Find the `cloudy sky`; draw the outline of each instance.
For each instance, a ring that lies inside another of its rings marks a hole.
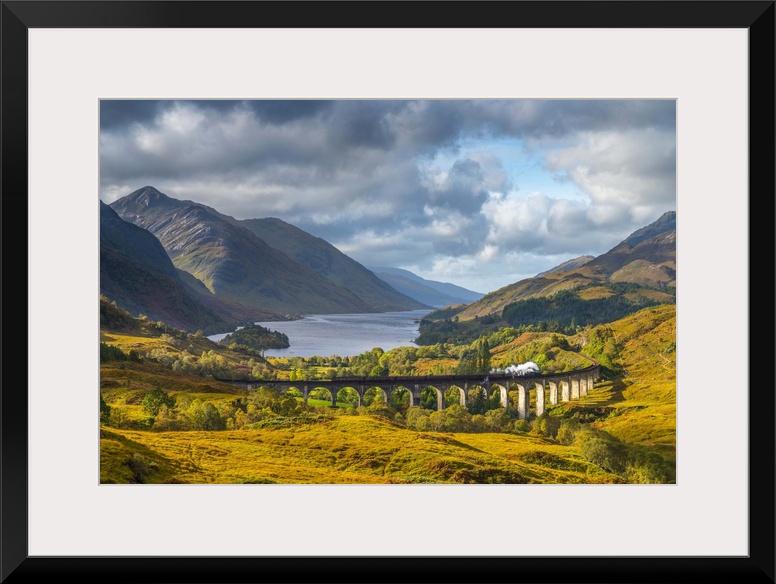
[[[577,256],[602,254],[637,229],[676,209],[676,108],[673,100],[430,100],[142,101],[102,100],[100,124],[100,198],[108,204],[147,184],[174,198],[197,201],[237,218],[278,217],[326,240],[366,266],[404,267],[426,278],[450,282],[484,293],[536,274]]]

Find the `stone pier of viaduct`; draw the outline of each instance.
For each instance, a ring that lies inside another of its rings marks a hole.
[[[407,391],[411,405],[418,405],[423,391],[429,388],[436,391],[438,411],[444,408],[444,394],[453,387],[458,390],[459,403],[466,407],[468,394],[474,390],[483,392],[486,399],[498,392],[501,406],[509,409],[509,391],[516,390],[518,397],[517,414],[520,419],[530,419],[531,392],[535,392],[535,415],[540,416],[545,410],[547,404],[553,405],[587,396],[600,374],[600,365],[596,364],[576,371],[528,376],[514,376],[510,374],[469,375],[356,377],[338,378],[328,381],[281,381],[277,380],[233,381],[228,383],[248,389],[263,387],[272,387],[284,392],[293,388],[301,392],[306,403],[311,391],[318,388],[326,388],[331,396],[331,406],[336,406],[338,392],[349,387],[358,393],[358,406],[362,405],[365,393],[372,388],[380,389],[386,402],[395,391]]]

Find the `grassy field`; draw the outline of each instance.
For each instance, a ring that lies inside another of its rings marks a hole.
[[[654,448],[663,456],[675,459],[676,439],[676,353],[675,348],[676,330],[675,305],[666,305],[646,309],[610,325],[622,349],[621,360],[625,364],[623,373],[613,379],[599,381],[586,399],[561,405],[566,410],[582,409],[608,412],[606,416],[591,423],[595,427],[601,429],[626,442]]]
[[[325,421],[278,429],[213,432],[143,432],[103,428],[101,444],[101,482],[194,483],[314,483],[321,484],[344,483],[615,483],[622,480],[585,461],[574,447],[559,445],[530,435],[429,433],[409,430],[370,416],[337,416]]]

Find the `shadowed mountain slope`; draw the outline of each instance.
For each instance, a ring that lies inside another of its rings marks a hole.
[[[176,269],[159,241],[148,231],[123,220],[108,206],[100,200],[100,292],[121,307],[135,315],[144,314],[153,320],[160,320],[175,327],[190,331],[199,329],[216,331],[230,328],[239,322],[239,318],[222,314],[214,307],[205,306],[182,282]]]
[[[375,311],[403,311],[430,308],[429,304],[395,289],[362,265],[346,255],[329,243],[277,218],[244,219],[237,223],[246,227],[269,245],[281,251],[296,261],[309,267],[335,284],[351,291]]]
[[[189,273],[202,282],[215,296],[257,308],[284,313],[354,313],[379,311],[350,290],[337,285],[311,268],[269,245],[248,228],[208,207],[189,201],[181,201],[167,196],[152,187],[144,187],[114,202],[111,206],[122,218],[148,230],[158,238],[176,267]]]

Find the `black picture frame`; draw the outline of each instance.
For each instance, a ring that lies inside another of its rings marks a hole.
[[[750,312],[760,323],[774,323],[774,16],[774,1],[562,1],[450,2],[420,10],[420,2],[362,2],[147,1],[29,1],[2,1],[2,209],[5,251],[2,256],[8,285],[2,291],[6,316],[28,312],[26,254],[20,253],[18,241],[26,241],[28,176],[27,143],[27,31],[37,27],[77,28],[236,27],[381,27],[504,27],[511,23],[520,28],[744,28],[749,33],[749,223],[750,253]],[[0,395],[2,468],[0,500],[2,507],[0,579],[5,582],[56,582],[72,579],[79,582],[342,582],[677,582],[736,583],[774,582],[774,372],[766,365],[774,363],[773,329],[765,329],[763,337],[751,325],[749,342],[750,371],[766,369],[755,399],[749,400],[749,554],[745,557],[271,557],[28,557],[27,492],[28,405],[19,363],[28,362],[27,337],[20,324],[14,323],[14,337],[6,338],[5,367]]]

